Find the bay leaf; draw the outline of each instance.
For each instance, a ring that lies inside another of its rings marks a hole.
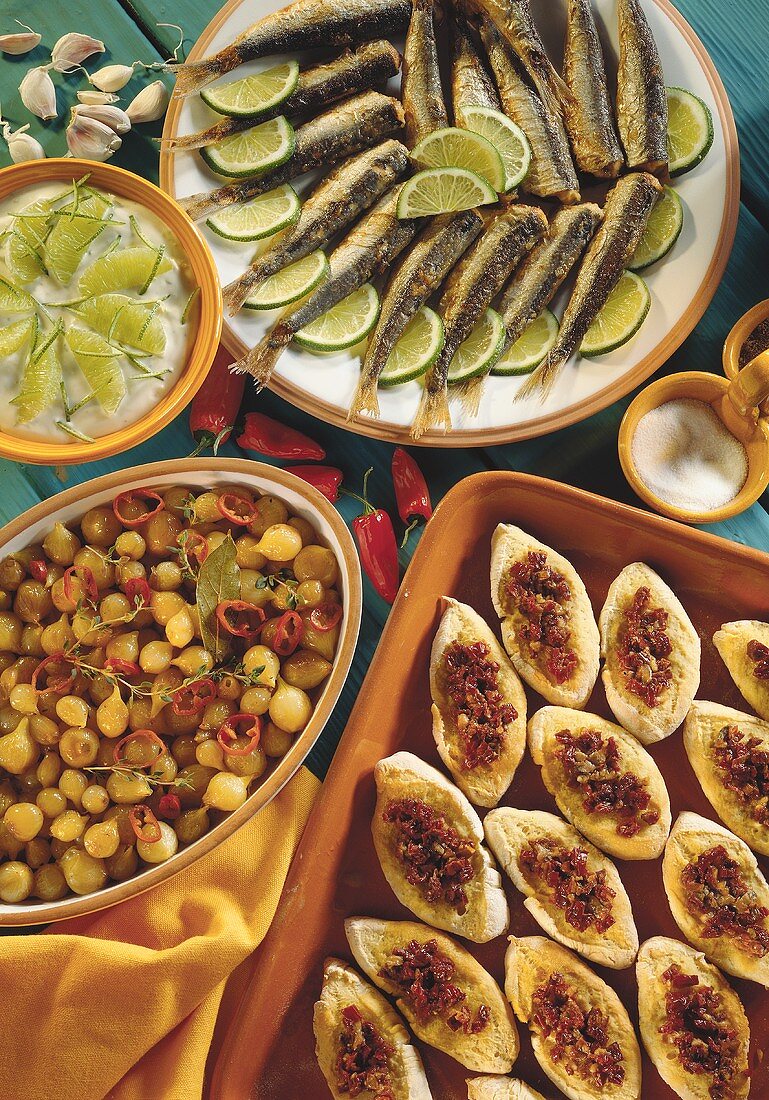
[[[240,572],[236,559],[236,549],[230,534],[208,555],[200,568],[197,582],[196,599],[200,622],[202,640],[205,647],[212,655],[217,663],[225,661],[231,653],[230,637],[222,629],[216,617],[216,606],[223,601],[238,599],[240,595]]]

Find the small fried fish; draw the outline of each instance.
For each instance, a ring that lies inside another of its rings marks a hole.
[[[643,234],[650,214],[662,191],[662,186],[653,175],[646,173],[632,173],[620,179],[608,193],[603,210],[603,222],[588,248],[580,266],[574,289],[563,316],[557,341],[547,356],[522,387],[517,398],[539,393],[542,400],[549,392],[561,368],[580,345],[587,331],[621,277]]]
[[[464,113],[468,107],[484,107],[496,110],[501,110],[500,100],[492,79],[488,72],[464,15],[456,5],[453,12],[451,36],[451,93],[454,124],[461,127],[467,125]]]
[[[448,125],[448,118],[442,90],[438,61],[434,22],[434,0],[412,0],[412,13],[405,44],[403,60],[402,99],[404,109],[407,143],[411,149],[427,135]]]
[[[270,248],[255,259],[245,273],[225,287],[223,294],[224,304],[230,315],[236,314],[256,286],[272,275],[316,250],[324,248],[335,235],[347,229],[361,213],[370,208],[408,169],[410,163],[406,147],[397,140],[390,140],[372,150],[368,150],[345,162],[321,182],[314,192],[304,201],[298,222]]]
[[[379,319],[366,350],[359,383],[348,414],[348,420],[364,412],[377,416],[379,412],[377,385],[390,353],[408,323],[430,296],[438,289],[450,270],[481,231],[483,224],[481,216],[473,209],[459,213],[442,215],[435,218],[423,232],[414,247],[391,277],[383,298]]]
[[[597,177],[616,178],[625,161],[617,134],[607,86],[603,54],[590,0],[568,0],[567,28],[565,41],[563,76],[572,93],[571,100],[564,104],[564,116],[575,160],[580,169]]]
[[[617,78],[617,119],[619,131],[629,167],[647,170],[659,174],[667,171],[668,157],[667,135],[668,127],[667,99],[663,69],[655,41],[639,0],[617,0],[619,28],[619,62]]]
[[[482,235],[462,258],[447,280],[438,308],[444,323],[444,345],[439,357],[428,375],[417,415],[411,429],[412,438],[419,439],[427,430],[440,424],[447,430],[452,427],[447,395],[449,369],[457,349],[470,334],[487,307],[531,248],[544,237],[547,230],[547,218],[538,208],[515,204],[491,222]]]

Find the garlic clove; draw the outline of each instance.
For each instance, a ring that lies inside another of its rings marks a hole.
[[[76,68],[87,58],[97,53],[102,53],[106,50],[104,42],[87,35],[74,32],[69,32],[60,38],[53,47],[51,55],[54,69],[59,72],[64,73],[70,72]]]
[[[102,92],[115,92],[122,89],[132,77],[136,63],[133,65],[113,64],[105,66],[88,76],[90,84]]]
[[[25,54],[35,48],[41,41],[41,35],[33,31],[28,27],[17,20],[18,24],[24,28],[24,32],[17,32],[0,36],[0,52],[16,56]]]
[[[66,130],[67,147],[74,157],[102,162],[107,160],[122,146],[122,140],[112,129],[96,119],[81,114],[73,108],[71,120]]]
[[[79,103],[86,105],[112,104],[119,101],[119,97],[111,93],[94,90],[81,90],[76,93]]]
[[[83,105],[78,104],[72,109],[74,114],[80,117],[87,117],[97,120],[110,128],[117,134],[121,135],[131,130],[131,122],[125,111],[118,107],[109,104]]]
[[[1,119],[2,125],[2,135],[7,145],[11,159],[15,163],[20,163],[24,161],[45,159],[46,155],[45,151],[40,143],[26,132],[29,128],[28,124],[15,131],[11,131],[10,126]]]
[[[157,80],[140,91],[126,109],[126,113],[133,125],[155,121],[163,117],[166,111],[170,98],[170,93],[162,81]]]
[[[19,87],[19,94],[24,105],[31,113],[44,120],[48,120],[57,116],[56,91],[52,80],[45,66],[39,66],[29,70],[24,77]]]

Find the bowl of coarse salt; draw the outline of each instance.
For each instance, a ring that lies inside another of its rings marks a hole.
[[[619,429],[618,450],[623,473],[638,496],[654,510],[673,519],[693,524],[711,523],[733,517],[754,503],[769,484],[769,422],[758,408],[769,396],[769,350],[762,350],[740,370],[739,357],[746,339],[756,326],[755,310],[750,325],[744,318],[733,327],[724,347],[724,362],[729,364],[730,379],[704,372],[684,372],[660,379],[642,391],[629,406]],[[769,318],[769,300],[764,315]]]

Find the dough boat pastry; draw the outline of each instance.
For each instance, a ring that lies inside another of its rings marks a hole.
[[[734,682],[747,702],[761,718],[769,720],[769,623],[753,620],[741,620],[723,624],[713,637],[713,642],[724,662]]]

